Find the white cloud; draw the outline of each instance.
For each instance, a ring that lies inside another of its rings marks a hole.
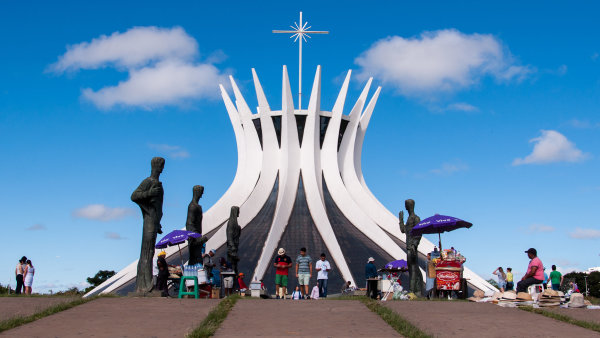
[[[28,227],[24,230],[31,231],[36,231],[47,230],[46,226],[45,226],[41,224],[35,224],[33,225]]]
[[[450,163],[446,162],[448,163],[443,163],[441,167],[439,168],[434,169],[430,170],[431,173],[439,175],[449,175],[453,174],[457,172],[464,171],[468,170],[469,168],[466,164],[459,162],[454,163]]]
[[[577,162],[585,160],[589,155],[576,148],[575,144],[570,141],[562,134],[553,130],[541,130],[542,135],[529,141],[535,144],[532,153],[524,158],[518,158],[513,161],[513,165],[532,164],[542,164],[556,162]]]
[[[180,103],[187,99],[212,98],[216,97],[218,93],[217,84],[222,81],[219,71],[215,66],[208,64],[193,64],[169,60],[136,70],[130,70],[129,78],[115,86],[105,87],[97,91],[88,88],[83,90],[82,96],[102,109],[109,109],[117,105],[132,106],[137,106],[148,109],[158,106]]]
[[[574,231],[570,232],[569,235],[571,238],[578,239],[596,239],[600,238],[600,230],[594,229],[586,229],[577,227]]]
[[[540,224],[532,224],[527,228],[527,232],[532,233],[541,233],[554,232],[555,230],[555,228],[551,226]]]
[[[479,108],[470,104],[462,102],[457,102],[459,103],[454,103],[447,106],[445,110],[450,111],[455,111],[474,112],[478,112]]]
[[[49,70],[60,73],[82,69],[95,69],[105,67],[115,67],[120,70],[126,70],[129,74],[128,78],[114,86],[108,86],[95,90],[88,88],[82,90],[82,97],[102,109],[110,109],[116,106],[133,106],[148,109],[165,105],[180,104],[187,100],[218,97],[218,82],[225,82],[218,68],[208,62],[201,63],[194,61],[198,55],[198,45],[195,39],[189,35],[181,28],[134,27],[123,33],[116,32],[109,36],[102,36],[92,40],[67,47],[67,52],[59,58],[58,62],[50,66]],[[226,56],[219,54],[221,60]],[[213,56],[212,61],[217,60]]]
[[[575,128],[582,129],[593,129],[600,128],[600,123],[593,123],[588,120],[571,119],[568,123],[570,126]]]
[[[190,155],[188,151],[179,146],[175,146],[166,144],[149,144],[148,146],[152,149],[160,152],[171,158],[188,158]]]
[[[418,37],[408,39],[398,36],[393,36],[377,41],[367,50],[354,60],[361,68],[360,73],[362,77],[373,76],[384,82],[397,88],[400,93],[407,95],[420,95],[443,91],[453,91],[471,86],[476,83],[484,76],[489,75],[501,81],[515,80],[521,80],[533,71],[529,66],[522,66],[517,64],[511,55],[498,39],[491,35],[479,34],[464,34],[456,30],[449,29],[423,33]]]
[[[107,221],[118,220],[135,214],[134,210],[127,208],[111,208],[101,204],[91,204],[73,211],[72,216],[78,218],[82,218],[106,222]]]
[[[143,66],[150,62],[168,59],[190,59],[199,53],[197,42],[180,27],[169,29],[154,27],[134,27],[124,33],[115,32],[109,36],[103,35],[88,42],[83,42],[75,45],[67,46],[67,52],[61,56],[57,62],[50,66],[51,70],[59,73],[67,71],[75,71],[81,69],[95,69],[112,65],[117,67],[128,68]]]
[[[122,237],[121,236],[121,235],[115,232],[105,232],[105,237],[106,239],[117,240],[121,240],[126,238]]]

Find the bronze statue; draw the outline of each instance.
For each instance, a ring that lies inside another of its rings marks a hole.
[[[227,254],[229,262],[230,262],[235,273],[238,274],[238,267],[239,257],[238,255],[239,241],[241,233],[241,227],[238,223],[239,211],[239,206],[232,206],[231,208],[230,217],[228,221],[226,230],[227,238]]]
[[[200,185],[193,186],[193,200],[189,203],[188,208],[186,224],[186,230],[195,232],[202,235],[202,220],[203,216],[202,212],[202,208],[198,203],[204,192],[204,187]],[[200,238],[191,238],[188,240],[189,260],[189,265],[194,265],[198,263],[202,263],[202,248],[205,241],[203,241],[204,237]]]
[[[155,250],[154,246],[156,242],[157,233],[161,235],[162,231],[160,222],[162,217],[162,209],[164,192],[162,184],[158,179],[164,168],[165,159],[160,157],[154,157],[151,161],[151,175],[142,181],[138,187],[131,195],[131,200],[139,206],[142,212],[143,218],[143,231],[140,258],[138,262],[137,270],[136,291],[142,293],[149,292],[153,289],[152,276],[152,263]]]
[[[419,268],[418,261],[418,246],[422,236],[420,235],[412,235],[411,230],[420,222],[420,218],[414,213],[415,201],[411,199],[407,199],[405,202],[405,207],[409,214],[405,225],[403,219],[404,213],[400,210],[399,217],[400,231],[406,235],[407,255],[407,262],[409,274],[409,290],[418,296],[422,294],[423,290],[423,282],[422,275]]]

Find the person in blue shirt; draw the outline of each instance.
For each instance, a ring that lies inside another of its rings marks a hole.
[[[377,280],[370,280],[368,279],[373,279],[378,277],[376,266],[375,267],[374,261],[375,261],[373,257],[369,257],[368,261],[365,268],[365,277],[367,280],[367,294],[368,296],[369,294],[372,299],[376,299],[377,297]]]

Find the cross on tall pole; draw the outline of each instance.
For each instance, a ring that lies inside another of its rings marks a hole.
[[[307,33],[314,34],[328,34],[328,31],[310,31],[311,26],[307,26],[309,22],[303,22],[302,16],[302,12],[300,12],[300,16],[299,23],[294,22],[294,26],[290,26],[293,30],[273,30],[272,33],[283,33],[292,34],[289,38],[295,38],[294,42],[299,41],[299,89],[298,109],[301,110],[302,84],[302,41],[307,42],[306,37],[311,38]]]

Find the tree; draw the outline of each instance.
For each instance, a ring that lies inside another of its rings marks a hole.
[[[99,270],[96,274],[95,276],[87,278],[87,282],[92,285],[90,287],[86,288],[84,292],[86,293],[90,291],[94,288],[98,286],[111,277],[115,275],[115,271],[109,270]]]
[[[491,284],[493,286],[498,289],[500,289],[500,288],[496,281],[492,279],[488,279],[487,282]]]

